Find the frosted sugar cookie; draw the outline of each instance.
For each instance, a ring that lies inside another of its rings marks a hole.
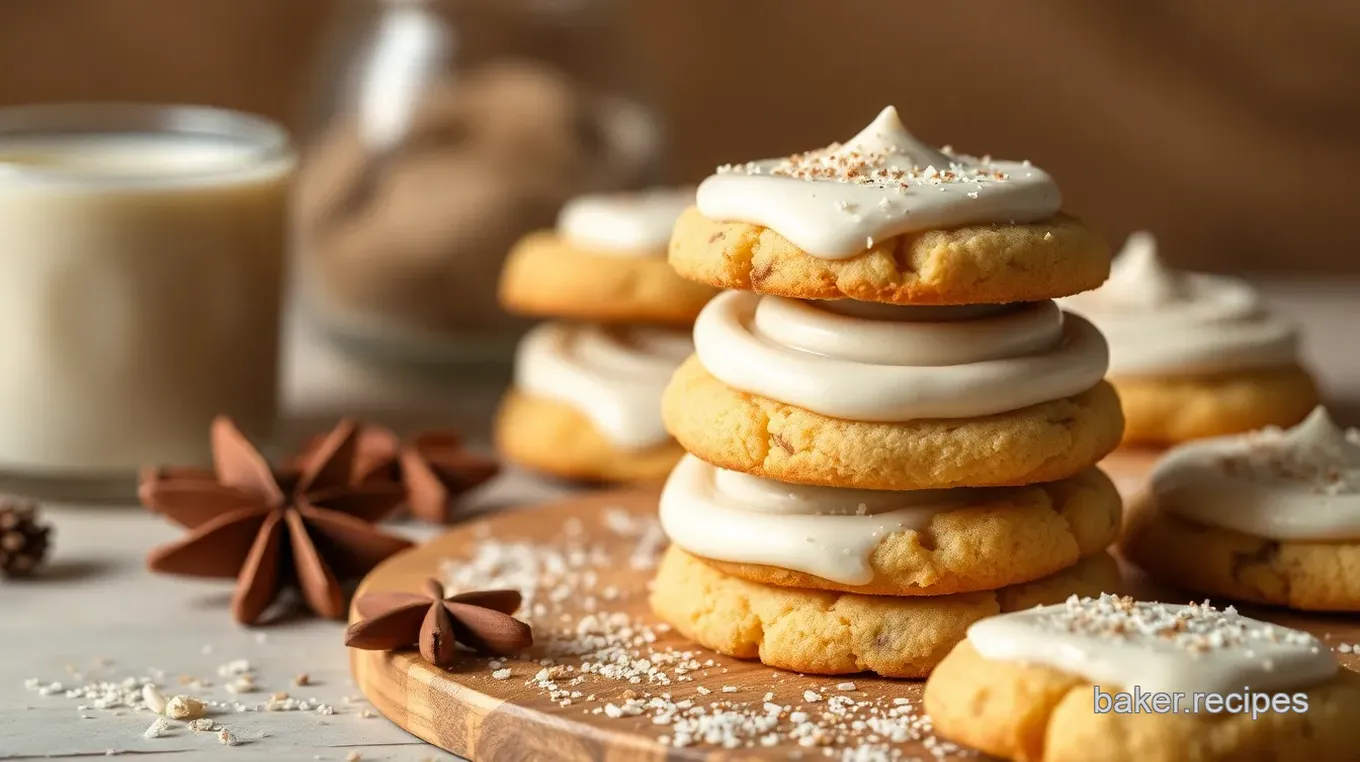
[[[534,233],[517,244],[507,258],[500,281],[500,302],[507,310],[524,315],[608,322],[645,322],[688,325],[715,290],[678,277],[665,260],[667,243],[677,217],[694,199],[693,188],[680,189],[658,189],[630,194],[587,196],[570,201],[561,212],[556,230]]]
[[[851,299],[901,304],[936,305],[1039,301],[1095,288],[1109,275],[1109,250],[1101,238],[1074,218],[1061,213],[1061,194],[1050,176],[1028,163],[977,158],[928,147],[909,134],[890,106],[850,141],[788,157],[722,167],[699,186],[696,206],[678,219],[668,258],[682,276],[715,286],[804,299]]]
[[[662,409],[667,428],[688,451],[722,468],[795,483],[894,490],[1017,485],[1068,478],[1092,465],[1117,445],[1123,428],[1116,394],[1103,380],[1108,353],[1101,335],[1082,318],[1064,314],[1050,301],[1003,306],[907,307],[849,301],[811,302],[729,291],[717,297],[704,308],[694,329],[696,355],[679,369],[666,391]]]
[[[610,327],[588,324],[546,323],[534,328],[521,342],[516,357],[514,385],[502,403],[495,429],[496,449],[509,461],[564,478],[613,481],[660,481],[683,453],[664,430],[659,407],[662,390],[676,367],[693,347],[687,333],[654,327]]]
[[[1153,470],[1147,492],[1137,499],[1123,547],[1127,558],[1164,583],[1241,600],[1323,611],[1360,611],[1360,430],[1341,431],[1319,407],[1299,427],[1191,442],[1170,450]]]
[[[1219,611],[1207,605],[1167,605],[1105,595],[983,619],[969,627],[967,637],[935,669],[925,687],[924,703],[938,735],[1000,757],[1028,762],[1232,762],[1294,760],[1337,762],[1354,759],[1360,736],[1360,677],[1339,668],[1329,649],[1310,634],[1242,617],[1231,608]]]
[[[720,469],[687,455],[670,475],[659,501],[662,526],[674,543],[724,574],[766,584],[884,595],[931,596],[991,589],[1031,581],[1071,566],[1081,558],[1103,552],[1120,530],[1121,500],[1111,481],[1095,468],[1058,482],[1013,488],[969,488],[899,492],[799,486]]]
[[[1099,289],[1060,301],[1061,305],[1090,319],[1105,335],[1110,346],[1110,379],[1120,393],[1126,422],[1125,439],[1128,443],[1165,444],[1299,422],[1317,402],[1318,394],[1311,376],[1299,365],[1296,330],[1292,324],[1267,310],[1257,293],[1246,283],[1220,276],[1172,271],[1159,261],[1154,238],[1146,232],[1132,235],[1113,266],[1110,280]]]
[[[930,597],[876,596],[779,587],[726,575],[673,545],[662,559],[650,600],[654,612],[688,638],[708,648],[734,657],[756,659],[772,667],[814,674],[849,674],[868,671],[891,677],[924,677],[962,637],[970,624],[990,615],[1062,600],[1071,594],[1094,595],[1119,585],[1118,571],[1112,556],[1100,553],[1056,574],[1028,583],[999,590]]]

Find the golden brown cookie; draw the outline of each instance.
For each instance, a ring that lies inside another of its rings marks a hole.
[[[1038,579],[1071,566],[1081,558],[1103,552],[1115,539],[1120,528],[1122,501],[1110,479],[1094,467],[1065,480],[1005,490],[1004,494],[987,494],[988,502],[936,514],[924,531],[904,530],[886,536],[869,557],[876,578],[866,585],[847,585],[802,572],[763,565],[700,559],[727,575],[775,586],[810,588],[878,595],[933,596],[994,589]]]
[[[963,638],[970,623],[1000,612],[1059,602],[1072,594],[1093,595],[1119,587],[1119,573],[1111,555],[1097,554],[1068,569],[1037,581],[998,590],[932,597],[873,596],[771,586],[725,575],[673,545],[662,560],[650,601],[654,612],[687,638],[725,655],[758,660],[769,666],[812,674],[850,674],[869,670],[888,677],[923,677]]]
[[[1110,377],[1121,398],[1125,419],[1124,442],[1132,444],[1165,445],[1196,439],[1245,432],[1269,426],[1290,426],[1302,420],[1318,404],[1318,392],[1312,377],[1297,365],[1263,370],[1237,372],[1208,376],[1150,377]]]
[[[1360,542],[1325,542],[1279,541],[1244,534],[1233,530],[1203,525],[1155,508],[1143,494],[1131,503],[1126,534],[1120,545],[1126,558],[1163,584],[1232,599],[1317,611],[1360,611]]]
[[[1004,413],[964,420],[919,420],[901,423],[875,423],[844,421],[732,389],[708,373],[694,356],[679,368],[663,395],[662,408],[666,427],[688,452],[719,467],[793,483],[895,490],[928,489],[967,486],[1015,486],[1068,478],[1094,464],[1118,444],[1124,425],[1114,388],[1103,382],[1085,393]]]
[[[641,450],[623,450],[612,445],[583,414],[563,402],[510,389],[502,401],[494,428],[495,447],[505,460],[538,471],[571,480],[618,482],[661,482],[685,453],[673,440]]]
[[[548,230],[530,235],[518,243],[508,256],[500,280],[499,299],[505,309],[521,315],[566,318],[599,322],[635,322],[685,325],[693,322],[703,305],[716,293],[715,289],[678,277],[660,251],[654,256],[629,256],[597,252],[582,248]]]
[[[880,242],[864,253],[844,260],[823,259],[804,252],[771,229],[747,223],[713,221],[692,207],[679,218],[670,243],[669,260],[681,276],[714,286],[803,299],[834,299],[841,298],[909,305],[995,304],[1052,299],[1096,288],[1108,277],[1111,255],[1105,240],[1078,220],[1063,213],[1041,223],[976,225],[897,236]]]
[[[1287,760],[1334,762],[1354,760],[1360,744],[1360,677],[1346,669],[1327,681],[1303,691],[1309,698],[1307,712],[1247,714],[1220,713],[1134,714],[1095,713],[1093,685],[1084,678],[1041,665],[985,659],[965,639],[938,665],[925,686],[924,706],[938,735],[1002,758],[1034,762],[1280,762]],[[1102,686],[1108,692],[1120,689]]]

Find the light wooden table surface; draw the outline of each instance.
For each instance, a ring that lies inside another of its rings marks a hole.
[[[414,760],[450,758],[366,710],[350,680],[340,623],[306,619],[254,631],[232,624],[226,609],[231,584],[167,578],[146,573],[141,560],[150,547],[175,538],[180,532],[134,507],[50,506],[46,516],[58,527],[50,573],[38,581],[0,585],[0,759],[69,758],[115,752],[149,754],[168,760],[343,760],[354,750],[365,760]],[[345,358],[299,329],[291,334],[285,386],[286,407],[294,419],[323,420],[351,410],[379,410],[403,420],[461,424],[485,444],[485,428],[499,390],[494,379],[470,387],[434,378],[408,378]],[[24,687],[29,678],[72,685],[150,675],[156,669],[171,683],[180,674],[212,680],[214,688],[191,692],[254,703],[279,690],[333,704],[338,713],[325,717],[312,712],[252,712],[216,717],[249,744],[221,747],[213,733],[181,733],[164,738],[143,739],[150,714],[78,708],[89,700],[41,695]],[[1274,280],[1260,284],[1277,307],[1295,316],[1305,326],[1305,353],[1340,419],[1360,424],[1360,280]],[[512,471],[474,497],[478,507],[489,509],[528,504],[564,493],[565,488]],[[263,692],[232,697],[223,690],[217,667],[242,658],[253,664]],[[417,538],[431,536],[433,529],[400,524],[395,529]],[[292,677],[306,671],[315,685],[295,688]]]

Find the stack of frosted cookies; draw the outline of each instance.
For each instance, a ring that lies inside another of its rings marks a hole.
[[[513,387],[503,400],[495,429],[496,446],[507,461],[562,478],[593,481],[661,481],[683,453],[665,431],[659,411],[661,393],[674,370],[692,351],[689,328],[714,289],[679,278],[665,260],[667,241],[677,216],[694,201],[693,189],[655,190],[636,194],[582,197],[564,207],[555,230],[536,233],[521,241],[509,255],[501,279],[499,300],[507,310],[521,315],[556,318],[531,330],[518,347]]]
[[[963,637],[969,624],[990,615],[1117,588],[1119,574],[1106,550],[1120,528],[1121,502],[1115,488],[1093,465],[1118,444],[1123,429],[1119,401],[1104,377],[1108,360],[1106,342],[1087,321],[1062,313],[1051,299],[1097,287],[1108,275],[1109,252],[1098,236],[1061,210],[1060,194],[1049,176],[1027,163],[995,161],[935,150],[914,140],[891,107],[849,142],[781,159],[724,167],[699,187],[696,206],[677,220],[669,260],[684,277],[729,290],[706,305],[694,326],[695,354],[680,367],[664,393],[663,415],[667,428],[688,453],[671,474],[660,499],[661,522],[673,543],[659,569],[651,600],[655,613],[697,643],[729,655],[805,673],[923,677]]]

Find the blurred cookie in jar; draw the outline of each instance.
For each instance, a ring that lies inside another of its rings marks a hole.
[[[425,343],[514,334],[523,325],[496,308],[496,284],[505,255],[526,232],[552,225],[563,203],[582,192],[640,185],[646,179],[655,150],[653,127],[645,112],[627,100],[592,92],[547,66],[525,60],[502,60],[433,83],[411,114],[400,141],[379,152],[365,136],[361,120],[336,120],[311,149],[300,176],[296,206],[309,304],[324,320],[371,334],[417,336]]]

